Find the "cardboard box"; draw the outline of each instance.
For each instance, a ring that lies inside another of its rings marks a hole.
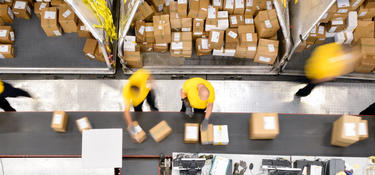
[[[13,28],[10,26],[0,26],[0,43],[7,44],[14,44],[15,38],[15,36]]]
[[[207,130],[206,131],[200,130],[200,135],[201,143],[202,145],[206,145],[213,144],[213,124],[208,124]]]
[[[17,18],[30,19],[31,17],[31,9],[29,4],[27,0],[23,1],[24,0],[16,0],[13,5],[12,8],[14,14]]]
[[[357,10],[357,8],[358,8],[362,5],[365,0],[350,0],[350,10],[353,11],[353,10]]]
[[[135,28],[136,38],[136,42],[141,42],[145,41],[146,36],[145,34],[145,30],[146,26],[144,21],[138,20],[137,22],[136,20]]]
[[[228,27],[229,29],[229,15],[227,11],[218,11],[218,24],[216,30],[220,30],[225,31]]]
[[[229,14],[234,14],[234,0],[224,0],[224,5],[223,9],[224,11],[228,11]]]
[[[153,43],[155,42],[154,29],[154,24],[152,23],[145,23],[145,42],[149,43]]]
[[[152,17],[155,12],[154,8],[145,1],[145,2],[142,3],[139,7],[134,18],[136,19],[134,20],[152,20]]]
[[[153,16],[154,34],[156,44],[157,43],[170,43],[171,41],[171,32],[169,19],[169,15],[163,15],[159,16]]]
[[[78,28],[78,18],[74,12],[70,7],[66,6],[61,6],[59,10],[59,17],[58,19],[59,23],[63,29],[64,32],[67,33],[72,33],[77,32]]]
[[[236,50],[234,49],[224,49],[224,47],[221,47],[221,49],[213,49],[212,55],[217,56],[225,56],[234,57],[236,52]]]
[[[78,128],[80,132],[83,132],[83,130],[87,130],[92,129],[92,127],[87,117],[83,117],[81,118],[76,120],[76,123]]]
[[[147,138],[146,134],[142,128],[140,126],[137,121],[134,121],[133,124],[135,128],[136,133],[135,135],[131,135],[131,136],[137,143],[141,143]],[[127,129],[127,130],[130,134],[129,129]]]
[[[51,128],[55,130],[57,132],[66,132],[68,122],[68,118],[67,114],[63,111],[55,111],[53,114],[52,120],[51,123]]]
[[[10,44],[0,44],[0,58],[14,58],[14,47]]]
[[[47,7],[50,7],[50,4],[47,2],[36,2],[34,5],[34,12],[36,16],[40,19],[41,15],[42,8],[43,9]]]
[[[245,32],[255,33],[255,30],[254,25],[240,25],[238,28],[238,33],[247,33]]]
[[[58,18],[57,9],[56,7],[50,7],[43,9],[41,15],[42,13],[41,20],[41,25],[44,31],[48,37],[59,36],[63,35],[62,34],[62,31],[59,24],[58,25],[57,18]]]
[[[306,41],[306,45],[305,49],[311,49],[313,47],[314,43],[315,42],[310,42]]]
[[[197,123],[185,123],[184,139],[184,143],[198,143],[199,139],[199,124]]]
[[[245,46],[249,46],[255,44],[257,44],[258,39],[257,38],[257,34],[255,33],[241,33],[240,36],[240,45]]]
[[[272,10],[260,11],[254,20],[258,35],[261,38],[268,38],[273,36],[276,34],[280,27],[279,24],[275,9]]]
[[[5,23],[13,23],[14,21],[14,14],[10,7],[11,6],[9,6],[5,4],[0,4],[0,16],[1,20]]]
[[[149,130],[150,134],[155,141],[159,143],[160,142],[164,139],[169,135],[171,134],[172,130],[171,128],[165,120],[162,121],[151,129]]]
[[[356,42],[362,38],[373,38],[375,33],[374,30],[374,22],[372,21],[365,21],[359,20],[358,23],[357,27],[354,32],[354,42]]]
[[[297,53],[304,51],[306,47],[307,44],[306,41],[302,41],[304,42],[301,42],[301,44],[297,46],[296,50],[295,51],[295,52],[299,52]]]
[[[334,122],[332,132],[331,140],[331,144],[336,146],[347,147],[359,141],[358,128],[359,123],[362,119],[359,117],[354,116],[344,115]]]
[[[154,52],[158,52],[162,53],[167,52],[169,48],[167,43],[156,43],[154,44],[153,45],[153,50]]]
[[[245,15],[244,18],[244,24],[249,25],[254,25],[254,20],[252,16]]]
[[[4,3],[5,4],[9,6],[12,6],[13,4],[13,0],[5,0]]]
[[[260,1],[254,0],[246,0],[245,3],[245,10],[244,14],[250,16],[256,16],[257,12],[258,13],[260,9]]]
[[[213,145],[228,145],[229,143],[229,142],[228,125],[214,125],[213,128]]]
[[[239,36],[237,28],[230,28],[226,30],[225,41],[225,48],[228,49],[236,49],[236,48],[239,43]]]
[[[255,58],[254,57],[254,62],[262,63],[267,64],[274,64],[278,54],[278,48],[279,42],[274,40],[260,39],[259,42]]]
[[[84,24],[79,20],[78,24],[77,33],[79,37],[84,38],[93,38],[90,31],[88,30],[87,26],[84,25],[86,24]]]
[[[367,55],[374,56],[375,54],[375,38],[362,38],[357,42],[356,46],[357,45],[360,50],[361,54],[364,56],[369,56]]]
[[[105,63],[106,61],[103,54],[102,49],[100,46],[99,44],[95,51],[95,60],[98,61]]]
[[[246,46],[243,46],[239,44],[236,47],[235,57],[240,58],[254,59],[254,58],[256,54],[257,48],[257,44],[254,43]]]
[[[181,31],[184,32],[191,32],[192,30],[192,18],[182,18]]]
[[[204,20],[202,19],[195,18],[193,21],[193,39],[197,38],[202,37],[204,30]]]
[[[223,10],[223,8],[224,0],[213,0],[212,2],[212,6],[217,10]]]
[[[369,9],[364,7],[364,5],[361,5],[359,9],[357,11],[359,20],[360,19],[371,18],[375,17],[375,8],[373,8]]]
[[[375,1],[373,0],[366,0],[364,3],[365,8],[370,9],[371,8],[375,8]]]
[[[363,73],[369,73],[375,70],[375,62],[374,64],[375,58],[374,60],[372,56],[364,56],[359,62],[354,69],[354,72]]]
[[[50,0],[51,6],[53,7],[57,7],[55,8],[59,9],[64,6],[66,6],[65,2],[63,1],[65,0]],[[46,0],[45,2],[47,2]]]
[[[156,10],[156,12],[162,12],[163,10],[165,1],[163,0],[152,0],[152,3],[154,7]]]
[[[331,33],[336,32],[340,32],[344,30],[346,26],[345,23],[344,19],[342,18],[334,18],[336,19],[332,19],[328,24],[327,27],[327,31]]]
[[[192,32],[173,32],[172,35],[172,40],[171,47],[170,51],[172,56],[177,57],[184,57],[188,58],[191,57],[192,51]]]
[[[202,19],[206,19],[208,15],[208,7],[210,3],[210,1],[208,0],[199,0],[200,3],[199,8],[198,14],[197,18]]]
[[[127,63],[127,65],[133,68],[142,68],[143,66],[143,57],[140,52],[141,51],[125,51],[124,54],[124,59]]]
[[[261,11],[262,10],[271,10],[273,9],[273,5],[271,0],[262,0],[258,1],[258,3]]]
[[[178,0],[177,7],[177,12],[180,18],[184,18],[187,17],[187,9],[188,5],[187,0]]]
[[[360,140],[364,140],[368,138],[369,134],[368,129],[368,121],[366,120],[361,120],[358,125],[358,134],[360,138]]]
[[[230,22],[230,26],[231,28],[236,27],[238,27],[240,25],[244,25],[245,23],[244,17],[241,15],[230,15],[229,22]]]
[[[236,15],[242,15],[244,14],[245,6],[245,1],[243,0],[233,0],[235,1],[234,6],[234,12],[232,12]]]
[[[90,38],[86,39],[85,45],[84,46],[83,51],[85,55],[88,59],[95,59],[95,52],[98,46],[98,43],[96,39],[88,39]]]
[[[208,39],[207,39],[200,38],[196,39],[196,45],[195,43],[196,51],[197,56],[210,55],[212,51],[212,49],[210,49]]]
[[[209,45],[211,49],[219,49],[223,46],[224,36],[224,31],[220,31],[214,30],[216,31],[210,31],[209,34]]]
[[[279,133],[279,125],[278,114],[276,113],[253,113],[249,121],[249,135],[250,139],[274,139]]]
[[[189,10],[188,17],[191,18],[198,18],[198,14],[200,9],[200,0],[190,0],[189,3]]]
[[[143,52],[153,52],[154,47],[154,43],[143,42],[139,44],[140,46],[140,51]]]

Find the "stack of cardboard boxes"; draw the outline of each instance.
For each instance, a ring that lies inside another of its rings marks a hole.
[[[356,72],[365,73],[369,73],[374,71],[375,67],[375,38],[361,38],[357,43],[357,47],[360,48],[361,56],[361,57],[354,70]]]
[[[124,48],[124,56],[123,58],[125,62],[126,60],[127,65],[131,66],[132,67],[139,68],[143,67],[143,58],[141,54],[140,53],[140,47],[137,45],[135,36],[127,36],[125,37]]]
[[[0,26],[0,59],[10,58],[14,58],[14,47],[13,45],[15,41],[15,35],[12,27],[10,26]]]
[[[172,56],[177,57],[185,57],[187,58],[191,57],[192,53],[192,33],[190,32],[173,32],[172,35],[171,49],[170,50]]]

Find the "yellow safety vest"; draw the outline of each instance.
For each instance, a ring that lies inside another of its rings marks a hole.
[[[183,90],[187,95],[187,97],[191,106],[192,107],[198,109],[204,109],[207,107],[208,103],[213,103],[215,99],[215,92],[213,86],[208,81],[201,78],[192,78],[185,81],[185,83],[183,85]],[[198,88],[197,88],[199,84],[203,84],[204,86],[208,88],[210,94],[208,99],[206,100],[201,100],[199,96]]]
[[[131,105],[136,106],[137,106],[144,101],[148,94],[151,88],[147,86],[147,81],[150,76],[150,72],[144,69],[140,69],[134,73],[128,80],[127,84],[123,87],[123,93],[122,91],[124,101],[127,108],[126,110],[129,110]],[[140,90],[138,94],[133,94],[131,90],[131,86],[137,86]]]

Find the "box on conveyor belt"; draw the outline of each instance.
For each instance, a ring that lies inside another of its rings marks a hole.
[[[239,34],[244,33],[250,32],[251,33],[255,33],[255,29],[254,25],[242,25],[238,26],[238,32]]]
[[[188,17],[191,18],[198,18],[198,15],[200,7],[200,0],[190,0],[189,3],[189,8]]]
[[[312,46],[316,43],[313,42],[310,42],[306,41],[306,45],[305,49],[310,49],[314,47]]]
[[[57,132],[66,132],[68,122],[68,118],[67,114],[63,111],[55,111],[53,114],[52,120],[51,123],[51,128],[55,130]]]
[[[146,35],[145,34],[145,26],[146,28],[145,22],[141,20],[137,20],[135,24],[135,28],[136,40],[138,42],[144,42],[145,40]]]
[[[212,51],[212,49],[210,49],[208,39],[201,38],[197,38],[196,41],[195,48],[196,46],[196,52],[197,56],[199,56],[210,55]]]
[[[171,41],[171,31],[169,19],[169,15],[162,15],[160,16],[153,16],[154,35],[156,44],[157,43],[170,43]]]
[[[279,133],[279,123],[278,114],[276,113],[253,113],[249,121],[249,135],[250,139],[272,139],[276,138]]]
[[[354,42],[356,42],[362,38],[374,38],[374,33],[375,35],[374,28],[374,21],[367,21],[359,20],[356,29],[354,31]]]
[[[167,136],[171,134],[172,130],[171,128],[165,120],[163,120],[155,126],[149,130],[150,134],[152,137],[156,142],[160,142],[167,137]]]
[[[4,3],[5,5],[12,6],[13,5],[13,1],[15,0],[5,0]]]
[[[145,23],[145,42],[150,43],[155,43],[155,39],[154,30],[155,32],[154,28],[154,24],[152,23]]]
[[[45,7],[50,7],[50,4],[47,2],[38,2],[34,3],[34,12],[35,14],[38,18],[39,20],[41,17],[41,13],[42,9],[47,8]]]
[[[369,9],[364,7],[364,5],[361,5],[358,9],[357,11],[358,15],[358,19],[362,20],[363,19],[371,18],[375,17],[375,8],[371,8]]]
[[[229,19],[230,27],[232,28],[240,26],[238,25],[243,25],[245,24],[244,17],[243,15],[230,15]]]
[[[254,59],[254,62],[262,63],[267,64],[274,64],[278,54],[278,48],[279,42],[274,40],[260,39],[259,41],[257,50],[256,55]]]
[[[348,13],[348,12],[350,8],[350,4],[349,0],[337,0],[336,5],[337,5],[337,9],[336,13],[340,14],[347,13]]]
[[[77,33],[79,37],[84,38],[93,38],[91,34],[91,33],[86,25],[81,22],[83,21],[77,20],[79,21],[78,24]]]
[[[212,5],[208,6],[208,14],[207,18],[205,22],[205,31],[208,31],[216,29],[218,24],[218,20],[217,18],[218,14],[218,10],[212,6],[210,6]]]
[[[26,0],[15,0],[13,4],[12,9],[15,16],[15,17],[25,19],[30,19],[31,17],[31,9],[28,1]]]
[[[350,10],[353,11],[357,10],[359,6],[360,7],[362,5],[365,0],[350,0]]]
[[[153,52],[154,47],[154,43],[142,42],[140,43],[139,44],[141,53],[142,52]]]
[[[233,14],[234,12],[234,0],[224,0],[223,9],[224,11],[228,11],[229,14]]]
[[[92,39],[88,38],[88,40],[87,38],[84,46],[83,51],[85,55],[88,59],[95,59],[95,52],[98,46],[98,43],[96,39]]]
[[[180,18],[184,18],[187,17],[188,2],[187,1],[189,0],[178,0],[177,3],[177,12]]]
[[[184,32],[192,32],[192,18],[182,18],[181,21],[182,21],[181,26],[181,31]]]
[[[0,43],[5,44],[14,44],[15,38],[15,36],[13,28],[10,26],[0,26]]]
[[[134,17],[134,18],[136,21],[141,20],[152,20],[152,17],[155,12],[154,8],[151,6],[145,1],[139,6],[139,7]]]
[[[204,20],[202,19],[197,18],[193,19],[193,37],[194,39],[202,37],[204,30]]]
[[[1,20],[5,23],[13,23],[14,21],[14,14],[10,6],[9,6],[5,4],[0,4],[0,16]]]
[[[209,34],[209,47],[212,49],[221,49],[223,45],[224,37],[224,31],[220,31],[214,30],[215,31],[210,31]]]
[[[173,32],[172,35],[172,41],[170,51],[172,56],[175,57],[183,57],[187,58],[191,57],[192,53],[192,32]]]
[[[268,38],[273,36],[276,34],[280,27],[279,24],[275,9],[271,10],[260,11],[257,15],[254,20],[256,28],[259,38]]]
[[[244,46],[239,44],[236,46],[236,50],[235,57],[240,58],[254,59],[254,58],[256,54],[257,48],[257,44],[254,43],[246,46]]]
[[[169,48],[167,43],[157,43],[153,44],[153,51],[156,52],[165,53],[163,52],[168,52],[168,50]]]
[[[14,47],[10,44],[0,44],[0,59],[9,58],[14,58]]]
[[[198,143],[199,139],[199,124],[197,123],[185,123],[184,138],[184,143]]]
[[[201,128],[200,132],[200,136],[201,144],[204,145],[213,144],[213,124],[208,124],[207,130],[203,131]]]
[[[253,16],[245,15],[244,16],[244,24],[247,25],[254,25],[254,20]]]
[[[359,141],[358,127],[361,120],[361,118],[356,116],[354,116],[344,115],[334,122],[332,132],[331,140],[331,144],[336,146],[347,147]]]
[[[78,128],[80,132],[83,132],[83,130],[87,130],[92,129],[92,127],[87,117],[83,117],[81,118],[76,120],[76,123]]]
[[[68,6],[61,6],[59,10],[59,15],[58,19],[59,23],[60,24],[62,28],[65,33],[72,33],[77,32],[78,26],[78,18],[72,9]]]
[[[166,1],[162,0],[152,0],[152,4],[156,10],[156,12],[162,12],[164,7],[164,2]]]
[[[65,0],[50,0],[51,6],[53,7],[57,7],[58,9],[66,5],[64,1]]]
[[[55,7],[50,7],[43,9],[41,13],[41,25],[44,31],[48,37],[56,36],[60,36],[62,35],[62,31],[60,25],[58,24],[57,17],[58,19],[57,8]]]
[[[238,15],[242,15],[244,14],[245,4],[245,0],[234,0],[234,7],[233,14]]]
[[[375,56],[375,38],[361,38],[357,43],[357,45],[360,50],[361,54],[367,56],[367,55],[374,56]],[[375,65],[375,62],[374,63]]]
[[[182,22],[180,17],[179,16],[177,12],[177,5],[178,5],[176,1],[171,1],[169,4],[170,9],[169,16],[170,14],[170,19],[171,29],[174,31],[180,31],[181,27],[181,22]]]
[[[225,48],[228,49],[236,49],[237,45],[239,42],[239,37],[237,28],[229,28],[226,30],[225,41]]]
[[[214,125],[213,128],[213,145],[228,145],[229,143],[229,142],[228,125]]]
[[[146,134],[142,128],[140,126],[136,120],[135,122],[134,120],[133,125],[135,129],[135,133],[136,131],[135,135],[131,135],[131,136],[137,143],[141,143],[147,138]],[[129,128],[127,130],[130,134],[129,129]]]
[[[272,1],[270,0],[262,0],[257,2],[259,2],[260,11],[261,10],[269,10],[273,9]]]
[[[197,18],[202,19],[206,19],[208,15],[208,7],[210,3],[210,1],[208,0],[199,0],[200,6],[199,4],[199,9]]]

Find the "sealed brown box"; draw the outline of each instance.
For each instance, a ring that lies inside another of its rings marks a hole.
[[[375,38],[362,38],[357,42],[356,46],[357,45],[360,50],[360,51],[363,56],[367,56],[369,55],[374,56],[375,54]],[[375,65],[375,62],[374,63]]]
[[[371,9],[369,8],[375,8],[375,1],[373,0],[366,0],[364,4],[365,8]]]
[[[55,111],[53,114],[52,120],[51,123],[51,128],[55,130],[57,132],[66,132],[68,122],[68,118],[67,114],[63,111]]]
[[[88,59],[95,59],[95,52],[98,46],[98,43],[96,39],[86,39],[85,45],[84,46],[83,51],[85,55]]]
[[[234,14],[234,0],[224,0],[223,9],[224,11],[228,11],[229,14]]]
[[[258,0],[258,5],[259,3],[260,10],[269,10],[273,9],[272,1],[270,0]]]
[[[237,45],[239,42],[239,37],[238,33],[237,28],[230,28],[226,30],[225,41],[225,49],[236,49]]]
[[[358,15],[358,19],[362,19],[371,18],[375,17],[375,8],[373,8],[369,9],[364,7],[364,5],[361,5],[359,9],[357,11]]]
[[[254,16],[257,14],[260,9],[260,1],[254,0],[246,0],[245,3],[245,15]]]
[[[51,37],[54,36],[61,36],[62,34],[61,28],[60,27],[57,21],[58,14],[57,13],[57,8],[55,7],[50,7],[42,10],[41,21],[41,25],[43,29],[47,36]]]
[[[153,52],[154,47],[154,43],[143,42],[141,43],[140,44],[140,51],[143,52]]]
[[[202,19],[195,18],[193,21],[193,36],[194,40],[196,38],[202,37],[204,30],[204,20]]]
[[[223,45],[224,37],[224,31],[219,31],[213,30],[215,31],[210,31],[209,34],[209,45],[211,49],[221,49]]]
[[[86,24],[84,24],[79,20],[78,24],[77,33],[79,37],[84,38],[93,38],[90,31],[88,29],[85,25]]]
[[[18,18],[29,19],[31,18],[31,10],[27,0],[23,1],[24,0],[16,0],[13,5],[13,11],[14,15]]]
[[[188,5],[187,0],[178,0],[177,7],[177,12],[180,18],[184,18],[187,17],[187,9]]]
[[[13,0],[5,0],[4,3],[5,4],[9,6],[12,6],[13,4]]]
[[[164,139],[169,135],[171,134],[172,130],[171,128],[165,120],[162,121],[151,129],[149,130],[150,134],[152,137],[156,142],[160,142]]]
[[[206,19],[208,15],[208,8],[210,1],[208,0],[200,0],[199,3],[200,1],[200,5],[197,18],[202,19]]]
[[[308,42],[305,41],[301,42],[301,44],[296,48],[295,52],[301,52],[305,50],[307,43]]]
[[[267,64],[274,64],[278,54],[278,48],[279,42],[274,40],[260,39],[259,42],[256,55],[254,59],[254,62],[262,63]]]
[[[354,32],[354,42],[356,42],[362,38],[373,38],[375,33],[374,30],[374,21],[368,21],[358,20],[357,27]]]
[[[359,62],[354,69],[354,72],[363,73],[369,73],[373,71],[374,71],[375,67],[375,62],[374,64],[375,59],[373,59],[373,57],[368,56],[364,56]]]
[[[245,33],[250,32],[251,33],[255,33],[255,30],[254,25],[240,25],[238,28],[238,33]]]
[[[182,18],[181,29],[182,32],[191,32],[192,30],[192,18]]]
[[[350,9],[351,11],[355,11],[356,9],[362,5],[365,0],[350,0]]]
[[[249,133],[250,139],[274,139],[279,133],[279,125],[278,114],[276,113],[253,113],[249,121]]]
[[[57,7],[58,9],[66,5],[64,1],[65,0],[50,0],[51,6],[53,7]],[[45,2],[47,2],[46,0]]]
[[[170,43],[171,41],[171,32],[169,19],[169,15],[163,15],[159,16],[153,16],[154,34],[156,44],[157,43]]]
[[[213,50],[209,48],[208,39],[201,38],[197,38],[199,39],[196,39],[196,45],[195,43],[197,57],[198,56],[210,55],[212,51]]]
[[[191,18],[197,18],[198,16],[198,15],[200,8],[200,0],[190,0],[188,17]]]
[[[198,143],[199,139],[199,124],[197,123],[185,123],[184,139],[184,143]]]
[[[164,7],[164,2],[166,1],[162,0],[152,0],[152,3],[153,5],[156,10],[156,12],[162,12]]]
[[[141,51],[125,51],[124,54],[124,59],[130,67],[137,68],[142,68],[143,66],[143,58],[140,52]]]
[[[92,127],[87,117],[83,117],[81,118],[76,120],[76,123],[78,128],[80,132],[83,132],[83,130],[87,130],[92,129]]]
[[[259,38],[268,38],[273,36],[276,34],[280,27],[279,24],[275,9],[272,10],[260,11],[254,20],[257,31]]]
[[[233,14],[238,15],[242,15],[244,14],[245,4],[245,0],[234,0],[234,9]]]
[[[97,61],[104,62],[105,64],[106,61],[103,54],[101,47],[100,48],[99,44],[95,51],[95,60]]]
[[[47,7],[50,7],[49,3],[47,2],[36,2],[34,5],[34,12],[36,16],[40,19],[41,15],[42,8],[43,9]]]
[[[64,32],[66,33],[70,33],[77,32],[78,26],[78,18],[74,12],[70,7],[66,6],[61,6],[59,10],[59,19],[58,17],[59,23],[63,29]]]
[[[155,41],[154,32],[154,24],[152,23],[145,23],[145,42],[152,43],[156,42]]]
[[[14,14],[10,7],[11,6],[9,6],[5,4],[0,4],[0,16],[1,20],[5,23],[13,23],[14,21]]]
[[[235,57],[240,58],[254,59],[254,58],[256,54],[257,48],[257,44],[253,43],[254,44],[251,44],[247,46],[243,46],[239,44],[238,44],[236,48]]]
[[[181,31],[182,25],[182,19],[180,18],[178,18],[178,16],[177,12],[170,12],[170,20],[171,28],[172,30],[178,32],[176,31]]]
[[[344,30],[346,26],[345,23],[344,19],[342,18],[334,18],[336,19],[332,19],[328,24],[327,27],[327,31],[331,33],[336,32],[340,32]]]
[[[358,129],[358,134],[360,138],[360,140],[364,140],[368,138],[369,134],[368,133],[368,121],[366,120],[362,120],[359,122]]]
[[[153,50],[154,52],[158,52],[163,53],[168,51],[168,47],[169,48],[167,43],[155,43],[153,46]]]
[[[314,44],[314,42],[312,42],[306,41],[306,45],[305,49],[311,49]]]
[[[136,134],[131,136],[137,143],[141,143],[147,138],[146,134],[142,128],[140,126],[136,120],[135,122],[134,120],[133,125],[135,128]],[[127,130],[130,134],[129,129],[127,129]]]
[[[0,44],[0,58],[14,58],[14,47],[10,44]]]
[[[145,28],[146,26],[144,21],[139,20],[137,21],[136,22],[135,28],[136,32],[136,40],[137,42],[141,42],[145,41],[146,36],[145,33]]]
[[[172,40],[171,47],[170,51],[172,56],[177,57],[191,57],[192,51],[192,33],[190,32],[173,32],[172,35]]]
[[[257,38],[257,34],[255,33],[241,33],[240,36],[240,45],[244,46],[248,46],[253,44],[257,44],[258,39]]]
[[[7,44],[14,44],[15,38],[15,36],[13,28],[10,26],[0,26],[0,43]]]
[[[233,27],[238,27],[240,25],[244,25],[245,23],[244,17],[241,15],[230,15],[229,20],[230,25],[231,29]]]
[[[204,145],[213,144],[213,124],[208,124],[207,130],[206,131],[200,130],[200,136],[201,144]]]
[[[334,122],[332,132],[331,140],[331,144],[336,146],[347,147],[359,141],[358,128],[359,123],[362,119],[360,117],[345,115],[344,115]]]
[[[152,16],[155,12],[154,8],[152,8],[146,1],[142,3],[139,7],[137,12],[135,16],[135,20],[152,20]]]

